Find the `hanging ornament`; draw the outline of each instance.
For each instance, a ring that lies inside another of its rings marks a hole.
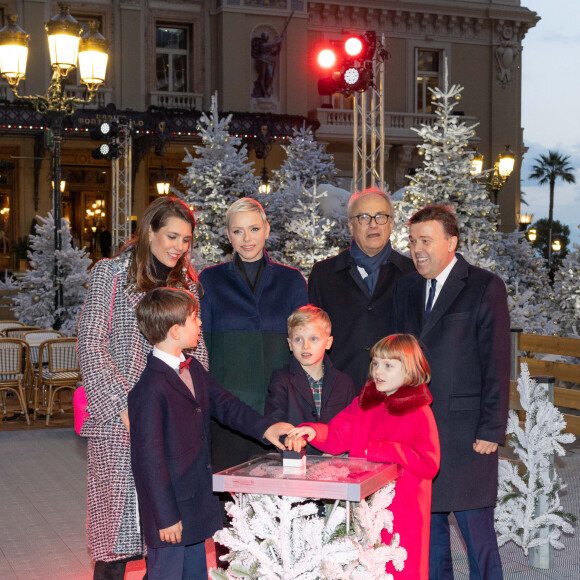
[[[32,298],[32,300],[34,303],[38,303],[40,301],[40,297],[39,295],[35,295]]]
[[[88,290],[89,288],[89,283],[88,281],[84,283],[83,282],[83,287]]]

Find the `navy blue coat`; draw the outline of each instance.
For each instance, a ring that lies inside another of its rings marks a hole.
[[[191,359],[190,370],[196,394],[195,399],[174,370],[163,361],[149,354],[147,365],[140,379],[127,396],[130,423],[131,461],[138,496],[142,525],[147,545],[156,548],[172,545],[160,540],[159,531],[182,520],[183,528],[181,546],[200,542],[212,536],[222,525],[218,499],[212,492],[212,472],[210,456],[210,416],[241,432],[263,441],[262,435],[275,422],[265,418],[218,385],[195,359]]]
[[[308,289],[310,302],[326,311],[330,316],[334,340],[329,355],[335,367],[351,376],[358,394],[368,378],[370,359],[369,352],[374,344],[392,332],[389,323],[389,312],[392,300],[392,294],[396,281],[414,270],[413,261],[393,249],[388,260],[380,269],[379,276],[374,292],[371,296],[350,254],[349,248],[336,256],[314,264],[309,279]]]
[[[504,443],[508,409],[510,358],[510,325],[505,284],[499,277],[485,270],[472,266],[458,253],[456,262],[443,286],[427,322],[424,323],[426,280],[417,273],[400,280],[396,285],[393,310],[395,331],[413,334],[418,338],[431,367],[432,377],[429,387],[433,397],[432,407],[439,433],[441,449],[441,469],[433,482],[432,512],[445,512],[495,506],[497,496],[498,454],[482,455],[473,451],[473,443],[478,439],[500,443]]]
[[[268,395],[266,399],[264,414],[276,422],[288,422],[296,426],[304,422],[327,423],[351,403],[355,396],[354,384],[350,376],[335,369],[329,357],[325,354],[324,361],[324,372],[320,416],[317,412],[312,392],[305,372],[293,355],[288,365],[273,372],[268,389]],[[322,452],[308,444],[307,449],[308,454],[320,455]]]
[[[306,304],[308,300],[306,281],[298,270],[271,261],[265,251],[265,265],[255,293],[251,291],[241,273],[231,261],[203,269],[199,278],[204,290],[201,306],[202,329],[208,352],[210,373],[218,382],[256,410],[262,413],[267,392],[267,387],[272,371],[288,362],[290,353],[287,342],[287,318],[297,308]]]

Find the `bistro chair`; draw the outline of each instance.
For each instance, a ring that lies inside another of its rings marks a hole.
[[[30,425],[30,420],[27,409],[25,387],[26,372],[28,364],[28,355],[29,351],[27,342],[18,339],[4,338],[0,338],[0,403],[5,419],[7,415],[6,402],[6,393],[13,393],[16,397],[19,403],[28,425]]]
[[[42,330],[36,326],[28,326],[22,325],[20,326],[14,326],[6,328],[2,330],[2,334],[7,338],[23,339],[23,335],[27,332],[34,330]]]
[[[18,321],[14,321],[14,320],[10,321],[4,320],[0,320],[0,331],[2,331],[6,328],[9,328],[17,326],[24,326],[24,324]]]
[[[26,383],[27,389],[27,401],[33,405],[38,401],[38,397],[32,392],[39,389],[38,368],[39,352],[39,348],[42,343],[48,340],[65,336],[61,332],[54,330],[32,330],[24,333],[22,339],[26,341],[29,346],[29,365]],[[34,406],[34,419],[36,419],[38,408]],[[43,362],[48,363],[47,355],[45,350],[45,360]],[[46,401],[43,395],[43,402],[46,407]]]
[[[39,357],[38,388],[35,392],[35,411],[38,406],[38,394],[40,389],[47,389],[46,425],[49,425],[56,394],[63,389],[70,389],[74,392],[81,381],[81,374],[76,349],[76,338],[69,338],[61,337],[43,342],[39,348]]]

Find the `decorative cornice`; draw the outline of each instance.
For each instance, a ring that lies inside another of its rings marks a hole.
[[[495,9],[486,4],[479,6],[474,3],[456,3],[446,5],[408,4],[403,8],[400,3],[390,2],[393,6],[348,5],[325,2],[309,2],[309,27],[314,30],[341,31],[345,29],[358,30],[371,29],[391,37],[420,38],[430,38],[448,42],[459,40],[481,44],[496,41],[497,25],[512,27],[520,43],[528,29],[534,26],[539,19],[537,14],[525,8],[518,7]]]

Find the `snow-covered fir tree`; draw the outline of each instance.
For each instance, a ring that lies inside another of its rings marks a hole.
[[[500,209],[491,202],[485,185],[477,181],[471,174],[471,163],[474,153],[468,150],[470,138],[474,136],[476,124],[468,126],[460,116],[453,114],[455,107],[459,104],[463,87],[456,85],[449,86],[447,68],[445,66],[444,87],[431,89],[433,102],[437,116],[433,124],[423,124],[420,129],[414,129],[423,141],[418,147],[418,152],[424,159],[423,164],[413,176],[408,176],[410,182],[405,191],[403,202],[397,202],[396,207],[397,220],[406,222],[412,213],[428,204],[437,203],[451,205],[455,208],[461,233],[459,251],[461,246],[469,241],[484,260],[491,246],[499,237],[497,233],[497,217]],[[405,249],[405,232],[398,232],[393,240],[395,246]]]
[[[518,380],[518,389],[521,405],[526,412],[525,424],[522,428],[516,411],[510,410],[506,433],[511,436],[509,443],[522,465],[523,473],[515,463],[507,460],[500,460],[498,498],[495,510],[495,525],[500,546],[511,540],[523,549],[526,556],[531,548],[548,543],[558,550],[564,547],[560,539],[562,533],[574,533],[570,515],[563,512],[558,493],[566,487],[552,465],[551,458],[554,453],[562,457],[566,453],[562,445],[572,443],[575,439],[574,435],[563,433],[566,423],[562,414],[548,398],[546,385],[536,383],[530,376],[526,363],[521,365],[521,374]],[[545,501],[545,509],[541,514],[537,508],[541,496]],[[541,534],[547,528],[548,534]]]
[[[309,189],[316,183],[325,183],[334,184],[338,171],[335,167],[333,155],[326,153],[326,146],[316,140],[312,128],[304,123],[302,127],[293,129],[293,136],[290,140],[288,145],[281,146],[287,155],[280,169],[272,171],[272,191],[281,192],[291,187],[296,180],[300,180],[304,188]]]
[[[523,232],[514,232],[507,234],[501,234],[498,240],[493,244],[491,254],[494,264],[491,268],[505,281],[507,290],[511,324],[512,328],[520,328],[526,333],[548,335],[557,334],[560,329],[553,299],[553,291],[546,273],[546,261],[537,255]]]
[[[253,172],[253,163],[248,162],[247,147],[241,144],[241,138],[229,134],[229,125],[232,118],[231,114],[223,118],[218,117],[217,93],[211,98],[211,108],[208,114],[202,113],[197,128],[202,144],[194,147],[196,157],[187,150],[184,163],[188,165],[187,174],[179,176],[186,189],[184,194],[177,193],[189,206],[193,207],[196,220],[194,259],[197,268],[210,264],[221,262],[229,245],[225,231],[225,213],[230,204],[242,197],[255,197],[260,182]]]
[[[358,505],[353,511],[354,524],[347,535],[345,524],[346,509],[338,506],[327,519],[318,516],[318,505],[304,498],[261,495],[234,495],[234,502],[225,505],[232,520],[232,526],[216,533],[215,540],[229,548],[229,553],[221,559],[230,563],[228,569],[210,570],[210,577],[216,580],[244,578],[251,580],[314,580],[325,579],[344,580],[356,578],[372,580],[392,580],[392,575],[385,572],[386,563],[392,561],[397,571],[403,569],[407,551],[399,545],[399,536],[395,533],[389,546],[381,543],[381,530],[385,528],[393,533],[393,515],[388,508],[394,496],[395,484],[389,484]]]
[[[498,232],[499,208],[491,202],[485,185],[471,175],[471,162],[474,152],[467,150],[469,138],[475,135],[475,125],[467,126],[461,116],[453,115],[453,111],[459,102],[463,88],[457,85],[449,87],[446,71],[444,89],[431,89],[437,117],[432,125],[424,124],[417,131],[423,142],[417,147],[424,160],[422,167],[411,177],[402,200],[395,200],[395,216],[396,224],[391,240],[396,247],[404,252],[408,249],[408,229],[406,225],[412,214],[428,204],[439,203],[454,207],[460,228],[459,250],[469,263],[496,272],[506,283],[512,326],[529,333],[554,334],[559,329],[552,301],[552,293],[545,271],[544,261],[536,255],[523,233],[502,234]]]
[[[574,250],[567,255],[561,266],[555,273],[554,290],[554,299],[555,307],[558,313],[558,319],[561,333],[565,335],[580,338],[580,285],[578,281],[580,280],[580,246],[574,243]]]
[[[288,234],[284,246],[284,253],[287,258],[287,263],[299,269],[306,278],[314,263],[337,254],[340,248],[329,244],[328,236],[334,226],[335,222],[321,215],[320,204],[320,199],[324,197],[326,193],[318,193],[315,185],[311,191],[302,188],[301,196],[296,198],[295,206],[290,209],[292,213],[286,216],[288,221],[283,226]]]
[[[35,233],[30,236],[28,257],[31,268],[27,270],[20,283],[20,292],[12,298],[14,303],[13,310],[18,320],[28,325],[38,326],[45,329],[52,328],[59,317],[62,323],[59,330],[68,336],[76,335],[78,319],[88,290],[89,278],[88,268],[91,264],[91,260],[84,248],[79,250],[73,247],[69,224],[64,217],[61,222],[61,250],[56,253],[56,259],[59,267],[60,279],[63,290],[63,306],[59,311],[55,311],[55,289],[53,275],[55,259],[53,214],[49,212],[46,218],[37,216],[38,223],[35,228]]]

